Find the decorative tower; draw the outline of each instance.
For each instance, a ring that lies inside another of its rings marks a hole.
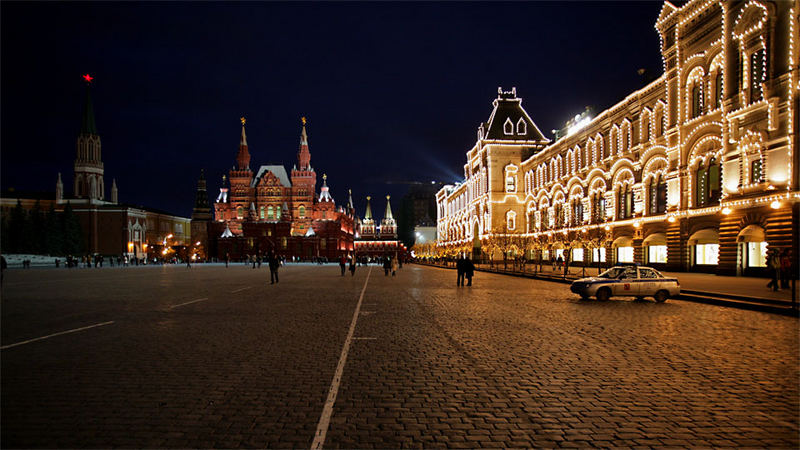
[[[353,215],[355,215],[355,210],[353,201],[352,197],[352,193],[351,189],[348,189],[348,203],[347,201],[348,214]]]
[[[56,203],[61,203],[63,200],[63,185],[61,177],[61,173],[59,171],[58,176],[56,188]]]
[[[293,218],[292,229],[292,234],[297,235],[305,235],[311,225],[311,208],[313,207],[316,182],[316,175],[310,164],[310,156],[306,126],[306,117],[301,117],[302,125],[298,155],[298,162],[291,172],[292,198],[291,210]]]
[[[375,233],[375,225],[372,216],[371,208],[370,203],[371,197],[367,195],[366,199],[367,201],[364,219],[361,221],[360,234],[362,238],[370,237],[374,237]]]
[[[111,196],[111,203],[116,204],[118,203],[118,190],[115,179],[112,179]]]
[[[329,187],[327,185],[327,175],[323,173],[323,184],[317,203],[314,207],[314,218],[318,220],[336,220],[336,208],[334,200],[329,191]]]
[[[250,169],[250,156],[246,136],[245,127],[246,119],[242,116],[240,119],[242,126],[239,148],[236,159],[238,165],[229,171],[229,176],[230,188],[229,197],[230,207],[233,211],[232,217],[226,217],[226,219],[234,219],[229,224],[231,231],[236,235],[242,234],[242,222],[247,219],[251,205],[252,191],[251,182],[253,177],[253,173]]]
[[[397,229],[396,222],[392,214],[390,202],[390,197],[388,194],[386,197],[387,203],[385,212],[383,220],[381,221],[380,232],[380,236],[383,238],[388,238],[397,239]]]
[[[98,200],[102,201],[104,197],[104,170],[101,158],[101,142],[96,127],[91,97],[90,86],[93,78],[87,74],[82,77],[87,81],[86,94],[80,132],[76,144],[76,158],[74,164],[74,196],[79,199]]]

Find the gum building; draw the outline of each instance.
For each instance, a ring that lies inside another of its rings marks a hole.
[[[437,229],[440,246],[472,251],[476,257],[500,257],[503,251],[546,261],[561,255],[578,264],[606,265],[618,262],[639,262],[669,270],[690,270],[732,275],[756,275],[764,273],[769,250],[791,250],[797,262],[800,193],[798,189],[798,2],[727,2],[691,0],[678,7],[666,1],[654,25],[661,39],[663,75],[594,117],[579,118],[553,142],[544,137],[523,108],[515,89],[499,92],[488,120],[478,126],[476,144],[467,151],[463,183],[446,186],[437,193]]]

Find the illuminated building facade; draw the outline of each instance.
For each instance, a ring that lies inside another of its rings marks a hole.
[[[479,127],[477,143],[468,151],[464,183],[443,188],[437,194],[439,246],[475,249],[473,254],[497,256],[497,251],[525,252],[528,258],[548,260],[562,254],[577,263],[641,262],[669,270],[688,270],[743,275],[764,273],[767,251],[791,249],[796,263],[798,252],[798,89],[798,34],[796,2],[725,2],[692,0],[679,8],[665,1],[655,25],[661,39],[664,73],[656,80],[589,120],[581,121],[552,143],[540,136],[522,136],[513,114],[504,113],[498,105],[517,96],[501,91],[489,121]],[[497,133],[497,118],[503,123],[502,133]]]
[[[357,256],[379,257],[386,256],[399,257],[404,257],[406,249],[404,245],[398,240],[397,227],[397,223],[393,216],[390,201],[390,196],[386,195],[387,202],[384,217],[377,227],[373,218],[370,204],[371,198],[370,196],[365,197],[367,201],[364,218],[357,220],[357,230],[355,243],[355,247]],[[352,205],[352,198],[349,203]]]
[[[352,254],[355,229],[354,212],[349,208],[337,207],[327,185],[327,176],[323,174],[323,184],[317,197],[316,192],[316,173],[310,163],[310,154],[304,117],[297,159],[298,163],[288,175],[283,165],[263,165],[254,173],[250,167],[250,155],[245,132],[245,121],[242,117],[242,129],[235,167],[230,170],[228,178],[223,177],[223,183],[214,206],[214,220],[209,227],[209,236],[213,237],[213,242],[209,244],[219,258],[227,255],[234,259],[239,259],[247,255],[265,255],[271,251],[290,258],[307,259],[322,257],[336,260],[342,255]]]

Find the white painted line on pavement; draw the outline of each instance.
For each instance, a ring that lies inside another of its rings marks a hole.
[[[354,337],[355,340],[375,340],[378,338],[374,337]]]
[[[354,313],[348,333],[340,357],[329,391],[315,434],[311,447],[311,449],[321,449],[324,444],[332,413],[332,409],[336,399],[344,368],[356,325],[363,298],[372,268],[370,267],[356,307]]]
[[[83,327],[79,328],[65,331],[49,335],[28,340],[16,343],[3,346],[0,347],[0,350],[2,350],[26,344],[42,340],[61,335],[72,333],[89,329],[102,326],[109,325],[114,323],[114,321],[110,321]]]
[[[247,287],[245,287],[229,292],[231,293],[235,293],[240,292],[244,290],[250,289],[253,287],[251,286]]]
[[[183,303],[175,305],[170,306],[170,309],[173,309],[182,306],[198,302],[208,300],[208,298],[201,298],[199,299],[198,299]]]

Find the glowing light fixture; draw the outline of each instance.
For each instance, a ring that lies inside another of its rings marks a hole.
[[[676,221],[675,217],[673,216],[669,216],[668,221],[668,222],[673,223]]]
[[[771,202],[770,207],[773,209],[779,209],[781,205],[779,201],[777,200],[773,200],[775,201]]]
[[[727,206],[722,209],[722,214],[727,215],[728,215],[733,211],[728,207]]]

